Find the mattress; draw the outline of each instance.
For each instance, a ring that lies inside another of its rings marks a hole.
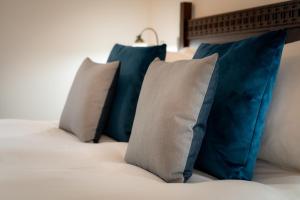
[[[181,199],[197,200],[202,199],[208,200],[223,199],[236,200],[261,199],[268,200],[291,199],[300,199],[300,173],[278,168],[262,161],[258,161],[253,181],[225,180],[218,180],[199,171],[195,171],[188,183],[166,183],[158,177],[140,168],[124,163],[124,156],[128,143],[119,143],[103,135],[99,144],[83,143],[72,135],[57,128],[57,123],[51,122],[16,120],[0,120],[0,199],[11,200],[33,200],[37,199],[50,200],[96,200],[103,199],[107,200],[124,199],[170,199],[174,200]]]

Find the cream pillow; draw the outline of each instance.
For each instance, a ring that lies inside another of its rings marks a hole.
[[[60,128],[76,135],[81,141],[86,142],[93,140],[95,135],[99,120],[105,104],[107,95],[110,88],[119,64],[119,62],[114,62],[105,64],[101,64],[95,63],[88,58],[86,58],[80,67],[76,75],[70,91],[64,108],[60,119],[59,128]]]
[[[156,60],[152,62],[146,74],[142,87],[138,103],[132,131],[125,158],[128,163],[141,167],[157,175],[168,182],[181,182],[185,181],[192,175],[193,167],[200,149],[205,130],[207,120],[214,97],[217,80],[217,73],[213,73],[215,64],[218,56],[214,55],[201,59],[179,61],[171,63]]]
[[[283,52],[281,64],[277,78],[277,82],[274,90],[272,102],[267,119],[266,125],[259,158],[281,166],[287,168],[292,168],[300,170],[300,50],[300,42],[296,42],[285,45]]]

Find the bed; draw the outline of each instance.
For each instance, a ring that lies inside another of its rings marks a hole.
[[[102,137],[100,144],[82,143],[74,136],[57,128],[58,126],[56,122],[16,120],[1,120],[0,125],[0,159],[1,163],[0,194],[0,199],[20,199],[24,200],[35,199],[63,199],[150,199],[223,199],[225,195],[227,199],[268,199],[272,200],[287,199],[297,199],[300,195],[300,173],[286,171],[262,161],[258,162],[253,182],[232,180],[224,181],[217,181],[213,178],[200,172],[195,171],[188,184],[169,184],[152,174],[140,168],[125,163],[123,157],[126,150],[127,143],[116,142],[107,137]]]
[[[86,199],[90,200],[97,199],[191,199],[204,199],[209,200],[218,199],[243,200],[252,199],[277,200],[284,199],[300,199],[300,172],[296,170],[283,168],[259,159],[255,170],[253,181],[229,180],[217,180],[213,177],[199,171],[195,170],[187,183],[166,183],[158,177],[147,171],[135,166],[127,164],[124,159],[127,143],[117,142],[106,136],[102,136],[99,144],[87,143],[82,143],[74,136],[58,128],[58,122],[1,119],[0,124],[0,199],[15,200],[49,199],[64,200]],[[181,47],[192,46],[204,41],[234,40],[272,30],[287,28],[289,35],[288,42],[300,40],[300,1],[291,1],[282,3],[220,15],[196,19],[191,19],[192,3],[181,3]],[[229,19],[233,19],[237,21],[232,24]],[[277,18],[267,18],[268,14]],[[243,20],[249,16],[249,21]],[[250,24],[253,16],[254,22]]]

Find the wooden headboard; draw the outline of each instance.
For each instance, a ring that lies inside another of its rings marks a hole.
[[[188,2],[182,2],[180,8],[180,47],[185,47],[189,46],[191,42],[196,41],[219,43],[236,40],[270,31],[282,29],[286,29],[288,33],[287,42],[292,42],[300,40],[300,0],[293,0],[284,2],[242,10],[221,14],[199,18],[192,18],[192,3]]]

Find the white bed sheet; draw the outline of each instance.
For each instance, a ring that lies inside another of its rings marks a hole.
[[[200,172],[195,172],[189,182],[184,184],[166,184],[158,177],[142,169],[125,163],[123,158],[127,147],[127,143],[118,143],[104,136],[99,144],[83,143],[72,135],[58,129],[56,122],[48,122],[17,120],[0,120],[0,200],[33,200],[37,199],[50,200],[83,200],[148,199],[187,199],[191,200],[196,199],[214,200],[219,199],[242,200],[255,199],[273,200],[286,199],[300,199],[300,173],[287,171],[270,165],[261,161],[258,162],[253,182],[232,180],[219,181]]]

